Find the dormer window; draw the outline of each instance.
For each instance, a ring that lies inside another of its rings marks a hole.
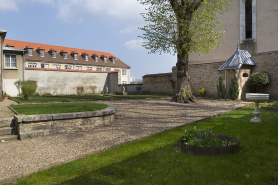
[[[67,52],[63,52],[63,58],[66,59],[67,59]]]
[[[84,54],[84,57],[85,61],[88,61],[89,57],[88,58],[88,54]]]
[[[113,57],[112,56],[111,60],[114,65],[115,63],[115,58]]]
[[[105,63],[107,63],[107,57],[105,57],[103,58]]]
[[[51,53],[53,58],[56,58],[56,51],[52,50]]]
[[[40,57],[44,57],[45,56],[44,53],[44,49],[38,49],[38,50]]]
[[[27,48],[28,57],[29,56],[33,56],[33,49],[31,48]]]
[[[78,60],[78,54],[76,53],[73,54],[74,60]]]
[[[98,56],[95,55],[94,58],[97,63],[98,61]]]

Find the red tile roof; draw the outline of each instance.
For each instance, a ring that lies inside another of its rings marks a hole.
[[[41,60],[51,62],[80,64],[89,65],[116,67],[120,67],[129,68],[131,67],[129,66],[123,62],[117,57],[107,52],[104,52],[89,50],[74,48],[66,47],[51,45],[36,43],[21,41],[6,39],[5,39],[3,43],[3,46],[10,45],[10,46],[14,46],[15,49],[19,49],[32,48],[33,50],[33,56],[29,56],[27,55],[25,56],[26,60]],[[74,60],[69,54],[68,59],[64,59],[62,56],[58,55],[57,54],[57,58],[53,58],[50,54],[48,55],[47,56],[48,51],[54,51],[52,50],[59,52],[67,52],[68,54],[77,53],[78,53],[78,60]],[[100,56],[105,56],[109,58],[115,58],[115,63],[114,65],[111,61],[110,63],[106,63],[100,59],[97,63],[91,56],[95,56],[93,55]],[[38,53],[35,51],[38,49],[44,49],[45,51],[45,57],[40,57]],[[83,54],[88,54],[89,56],[89,61],[85,61],[80,55],[82,55]]]

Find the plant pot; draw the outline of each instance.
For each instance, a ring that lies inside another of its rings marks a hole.
[[[4,96],[3,99],[8,99],[8,96]]]
[[[191,154],[189,155],[204,156],[219,156],[219,155],[223,156],[231,154],[235,154],[239,152],[240,150],[240,144],[238,139],[226,136],[225,135],[225,140],[227,141],[231,141],[235,142],[235,145],[229,146],[208,147],[200,147],[191,145],[187,145],[182,141],[183,137],[178,140],[177,147],[176,146],[177,151],[184,153]]]

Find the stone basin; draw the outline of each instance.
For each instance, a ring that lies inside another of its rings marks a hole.
[[[251,122],[260,123],[262,123],[262,121],[259,117],[260,114],[259,109],[259,102],[261,101],[265,101],[269,99],[269,94],[257,93],[246,93],[246,99],[249,100],[254,101],[255,103],[255,110],[253,112],[254,116],[255,117],[251,119]]]
[[[265,101],[269,99],[269,94],[257,93],[246,93],[246,98],[247,100],[256,101]]]

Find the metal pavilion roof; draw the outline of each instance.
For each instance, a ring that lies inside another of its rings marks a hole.
[[[256,65],[255,61],[252,58],[248,51],[242,50],[239,49],[239,44],[238,42],[237,51],[219,68],[218,70],[235,69],[240,69],[242,65]]]

